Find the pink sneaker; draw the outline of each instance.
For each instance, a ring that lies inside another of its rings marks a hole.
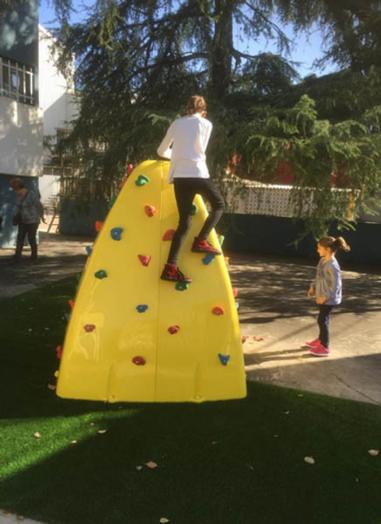
[[[320,341],[318,338],[314,340],[309,342],[305,342],[304,345],[310,348],[316,347],[320,345]]]
[[[309,351],[310,354],[317,357],[324,357],[329,356],[330,352],[330,350],[321,344],[319,344],[319,346],[312,347]]]

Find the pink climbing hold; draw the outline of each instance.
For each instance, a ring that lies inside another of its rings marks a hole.
[[[84,326],[84,330],[88,333],[89,333],[95,330],[96,328],[97,327],[93,324],[87,324]]]
[[[163,241],[171,241],[173,238],[175,231],[174,229],[168,229],[164,234],[162,238]]]
[[[175,325],[168,327],[168,332],[171,334],[175,334],[180,330],[180,326],[176,325]]]
[[[154,206],[150,205],[145,205],[144,208],[145,212],[148,217],[153,217],[156,213],[156,208]]]
[[[138,366],[142,366],[146,364],[146,360],[141,356],[135,356],[132,360],[133,364],[137,365]]]
[[[56,351],[56,355],[57,359],[61,359],[63,353],[63,349],[61,345],[58,345],[55,350]]]
[[[134,169],[134,165],[131,163],[130,162],[127,166],[126,173],[127,171],[127,175],[130,175],[131,173]]]
[[[233,297],[236,298],[238,297],[238,288],[233,288]]]
[[[224,314],[224,308],[221,306],[216,306],[212,309],[212,313],[215,315],[219,316]]]
[[[143,266],[148,266],[151,260],[151,256],[145,255],[138,255],[138,257]]]

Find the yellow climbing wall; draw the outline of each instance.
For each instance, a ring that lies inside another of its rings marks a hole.
[[[192,278],[192,283],[186,286],[160,280],[160,275],[168,255],[171,233],[177,226],[178,214],[172,185],[167,183],[169,163],[165,161],[145,161],[134,169],[110,211],[96,241],[83,273],[65,339],[58,380],[57,393],[59,397],[107,401],[170,402],[217,400],[240,398],[246,396],[246,384],[238,317],[232,289],[224,257],[190,252],[191,244],[208,214],[201,197],[196,197],[191,230],[182,248],[178,266]],[[217,234],[213,230],[209,239],[215,247],[220,248]]]

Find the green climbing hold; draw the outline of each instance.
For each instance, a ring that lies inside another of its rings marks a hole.
[[[98,270],[94,275],[95,277],[99,279],[103,279],[107,277],[108,276],[106,271],[104,270]]]
[[[189,283],[185,282],[182,282],[180,281],[176,283],[175,288],[176,290],[181,291],[187,290],[189,286]]]
[[[194,204],[192,204],[191,213],[192,217],[193,216],[197,213],[198,209],[196,205]]]
[[[143,175],[139,175],[136,180],[135,183],[137,186],[143,186],[148,183],[149,183],[150,179],[147,176]]]

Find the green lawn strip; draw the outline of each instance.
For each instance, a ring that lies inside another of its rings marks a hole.
[[[54,346],[63,340],[65,325],[62,317],[67,308],[66,301],[74,295],[75,281],[71,279],[11,299],[0,301],[1,350],[0,355],[0,507],[50,523],[75,524],[155,523],[165,516],[173,523],[231,524],[322,523],[381,524],[381,457],[371,457],[367,450],[381,447],[381,407],[347,401],[261,384],[250,384],[248,397],[241,401],[200,404],[134,404],[112,405],[58,399],[47,387],[56,366]],[[314,456],[315,465],[305,464],[304,456]],[[150,460],[159,466],[152,470],[143,465]],[[30,310],[27,323],[23,315]]]

